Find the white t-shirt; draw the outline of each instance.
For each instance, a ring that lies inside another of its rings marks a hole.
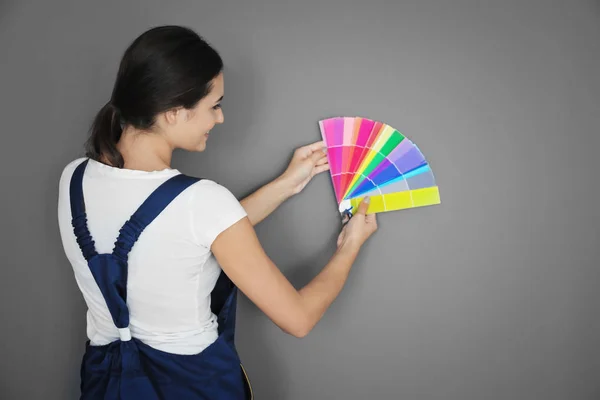
[[[128,263],[127,303],[130,311],[130,328],[132,336],[157,349],[175,354],[197,354],[214,342],[218,336],[216,316],[210,310],[210,295],[222,270],[210,250],[213,240],[223,231],[247,215],[244,208],[229,190],[213,181],[204,179],[187,188],[144,230],[129,254]],[[89,229],[98,253],[111,253],[121,227],[150,194],[161,184],[180,171],[173,169],[149,172],[111,167],[90,159],[83,178],[83,189]],[[77,243],[71,223],[69,187],[71,177],[78,164],[86,159],[80,158],[68,164],[63,171],[60,181],[58,204],[58,220],[65,253],[72,266],[77,283],[87,304],[87,333],[92,345],[104,345],[118,339],[119,335],[102,296]]]

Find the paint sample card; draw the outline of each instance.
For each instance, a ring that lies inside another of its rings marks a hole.
[[[399,131],[384,123],[360,117],[335,117],[319,121],[321,135],[326,146],[333,188],[340,212],[349,211],[353,214],[365,195],[370,197],[369,212],[384,212],[440,204],[440,194],[432,170],[419,148]]]

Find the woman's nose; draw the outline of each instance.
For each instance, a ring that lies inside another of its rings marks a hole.
[[[216,123],[222,124],[224,121],[224,115],[222,110],[219,110],[218,114],[217,115]]]

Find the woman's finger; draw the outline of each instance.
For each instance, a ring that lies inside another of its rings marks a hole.
[[[322,151],[325,146],[325,144],[323,140],[321,140],[301,147],[301,148],[309,150],[310,152],[321,151]]]
[[[313,175],[315,175],[329,170],[330,168],[329,164],[324,164],[326,165],[322,165],[315,167]]]
[[[328,163],[328,161],[327,157],[323,157],[317,161],[315,165],[317,166],[322,165]]]
[[[325,147],[325,142],[322,140],[308,144],[307,146],[309,146],[313,151],[321,149],[324,147]]]

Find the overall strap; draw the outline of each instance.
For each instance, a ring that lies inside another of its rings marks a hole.
[[[142,204],[124,225],[121,229],[113,250],[113,254],[122,261],[126,262],[130,251],[142,232],[176,197],[188,187],[201,179],[180,174],[169,179],[159,186]]]
[[[77,241],[85,259],[88,261],[92,257],[97,254],[94,243],[89,231],[87,224],[87,218],[82,185],[84,172],[89,160],[89,158],[79,164],[72,175],[70,183],[70,199],[72,219],[72,224]]]
[[[121,229],[114,248],[113,253],[125,262],[129,253],[142,232],[183,190],[201,179],[180,174],[164,182],[149,196],[124,225]],[[83,190],[83,175],[89,159],[87,159],[78,165],[72,176],[70,184],[70,196],[72,223],[78,243],[86,260],[97,254],[94,243],[87,225],[87,218]]]
[[[88,162],[88,159],[79,165],[74,172],[70,184],[72,222],[77,241],[86,260],[93,276],[105,300],[113,321],[118,329],[122,342],[132,339],[129,330],[129,311],[126,303],[127,295],[127,280],[128,270],[127,259],[130,251],[142,232],[183,190],[201,179],[180,174],[170,178],[153,191],[151,195],[143,202],[121,229],[111,254],[98,254],[87,225],[87,219],[82,185],[84,172]]]

